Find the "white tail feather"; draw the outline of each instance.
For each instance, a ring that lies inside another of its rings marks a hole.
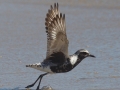
[[[46,72],[53,73],[50,68],[50,66],[46,66],[41,64],[42,63],[35,63],[37,64],[32,64],[26,65],[26,67],[30,67],[41,71]]]

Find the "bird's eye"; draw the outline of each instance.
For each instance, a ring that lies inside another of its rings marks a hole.
[[[88,54],[86,52],[82,52],[83,56],[84,55]]]

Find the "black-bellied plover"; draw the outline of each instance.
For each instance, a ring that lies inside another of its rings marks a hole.
[[[29,67],[34,68],[38,70],[46,72],[46,73],[40,75],[37,79],[33,84],[27,86],[26,88],[29,88],[35,85],[35,84],[39,79],[39,85],[38,83],[37,90],[38,90],[41,82],[42,77],[48,74],[53,73],[64,73],[70,71],[80,63],[84,58],[89,57],[95,57],[95,56],[90,54],[87,50],[83,49],[78,50],[72,55],[68,55],[68,46],[69,42],[67,38],[66,31],[65,18],[65,14],[60,13],[58,9],[59,6],[58,3],[55,3],[53,8],[52,4],[51,7],[48,11],[48,12],[46,16],[45,23],[46,27],[47,39],[47,49],[46,58],[43,62],[34,64],[26,65],[26,67]]]

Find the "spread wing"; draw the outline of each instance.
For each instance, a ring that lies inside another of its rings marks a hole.
[[[58,3],[56,4],[55,2],[54,7],[51,5],[51,9],[47,11],[49,12],[47,13],[46,17],[45,22],[46,27],[47,39],[47,49],[46,58],[50,57],[53,53],[60,52],[61,52],[67,56],[68,54],[68,42],[66,34],[66,30],[65,19],[65,13],[63,16],[58,10]]]

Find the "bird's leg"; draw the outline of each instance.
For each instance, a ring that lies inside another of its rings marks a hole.
[[[30,88],[30,87],[33,87],[35,84],[41,78],[41,75],[44,75],[44,74],[42,74],[37,78],[37,80],[32,84],[27,86],[27,87],[24,88]],[[45,73],[46,74],[46,73]]]
[[[40,84],[43,76],[47,75],[49,73],[44,73],[46,74],[41,74],[40,76],[40,80],[36,90],[39,90]]]
[[[34,86],[37,81],[39,80],[40,76],[39,76],[35,82],[33,84],[29,85],[26,87],[24,88],[29,88]]]

